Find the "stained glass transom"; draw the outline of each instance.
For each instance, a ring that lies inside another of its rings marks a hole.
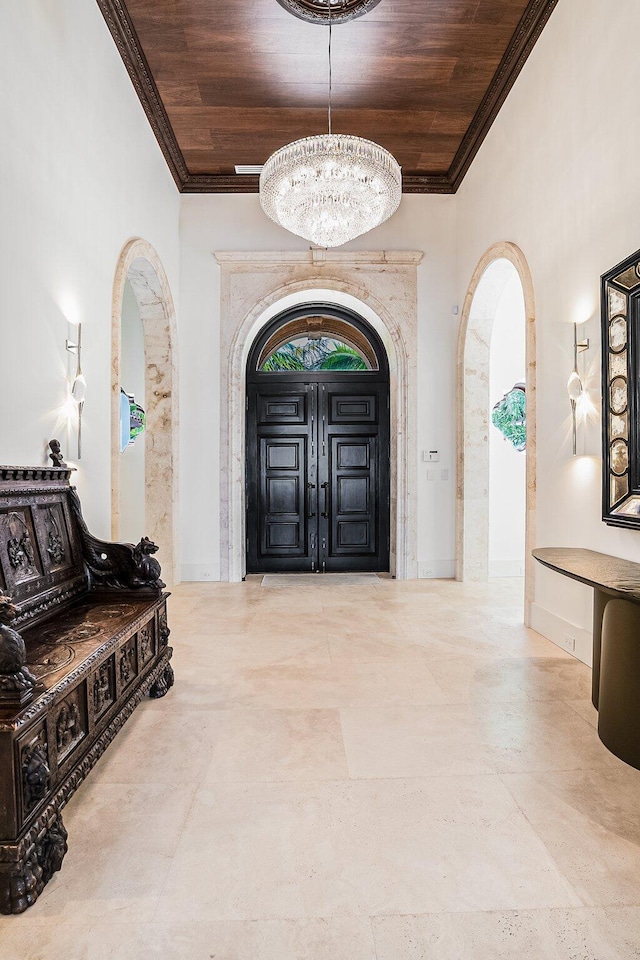
[[[279,346],[268,355],[259,368],[265,372],[314,371],[362,371],[371,369],[363,355],[354,347],[338,339],[322,336],[312,338],[300,337]]]

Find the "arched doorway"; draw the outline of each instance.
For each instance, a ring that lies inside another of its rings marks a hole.
[[[374,329],[356,312],[327,303],[310,303],[284,311],[262,329],[248,354],[246,391],[246,488],[247,572],[323,572],[389,571],[390,513],[389,369],[385,349]]]
[[[112,454],[112,538],[121,539],[120,438],[121,434],[122,324],[123,301],[127,283],[134,295],[142,327],[144,347],[144,405],[146,416],[144,451],[145,496],[144,517],[140,517],[139,530],[158,544],[163,578],[168,585],[178,582],[177,545],[175,521],[178,498],[177,453],[177,409],[176,322],[174,304],[165,271],[154,248],[144,240],[134,239],[125,244],[119,258],[114,281],[112,305],[112,386],[111,420]]]
[[[423,255],[418,251],[328,251],[314,250],[283,253],[215,252],[220,269],[220,404],[221,408],[220,535],[220,579],[239,582],[245,574],[246,523],[244,474],[245,468],[246,370],[248,353],[259,331],[284,309],[314,302],[332,303],[350,308],[374,327],[384,345],[390,368],[391,476],[391,521],[390,572],[398,579],[414,579],[417,575],[417,458],[412,453],[417,447],[417,269]]]
[[[457,548],[456,575],[459,580],[483,581],[489,578],[490,510],[490,480],[491,342],[496,313],[507,288],[516,275],[524,302],[525,344],[526,449],[525,582],[525,623],[529,624],[533,596],[534,574],[531,550],[535,544],[536,437],[536,366],[535,321],[533,286],[527,262],[522,252],[515,244],[504,242],[493,245],[484,255],[475,270],[464,303],[458,342],[458,416],[457,467],[458,485],[456,518]]]

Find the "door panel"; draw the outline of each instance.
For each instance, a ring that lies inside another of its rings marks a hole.
[[[260,485],[260,518],[261,552],[265,557],[282,554],[300,556],[305,555],[305,505],[304,500],[307,437],[292,437],[285,439],[268,435],[260,437],[260,458],[259,463]]]
[[[389,440],[388,383],[368,378],[364,390],[362,374],[331,381],[317,376],[309,383],[276,382],[269,374],[248,383],[247,441],[247,572],[286,571],[327,571],[389,570]]]

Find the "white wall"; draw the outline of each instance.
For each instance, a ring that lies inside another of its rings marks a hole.
[[[145,534],[145,501],[146,497],[145,476],[145,432],[119,454],[119,491],[120,507],[118,540],[136,544]],[[144,335],[139,309],[131,283],[127,280],[124,285],[121,320],[120,386],[129,394],[133,394],[137,402],[145,407],[145,368]]]
[[[515,577],[524,575],[526,484],[526,453],[518,451],[491,423],[490,413],[489,443],[490,461],[489,496],[489,577]],[[490,357],[490,411],[516,383],[525,381],[525,312],[523,292],[519,276],[514,267],[512,277],[508,280],[498,303],[491,334]]]
[[[640,59],[636,51],[640,27],[640,5],[634,0],[560,0],[457,195],[458,296],[461,300],[479,258],[492,243],[503,239],[519,244],[530,264],[536,299],[538,385],[538,545],[581,546],[640,561],[640,536],[635,532],[609,528],[600,521],[600,444],[597,417],[582,436],[587,457],[571,457],[570,409],[565,385],[572,366],[573,322],[591,318],[584,335],[591,337],[591,351],[581,359],[590,370],[589,385],[598,403],[599,276],[640,246],[640,179],[637,174],[640,151]],[[558,641],[569,631],[578,636],[578,654],[586,659],[591,621],[591,590],[541,568],[537,569],[534,623]]]
[[[110,376],[112,283],[119,253],[126,240],[138,235],[153,244],[163,262],[176,298],[179,260],[178,231],[179,196],[108,29],[94,0],[24,0],[0,4],[0,127],[0,262],[3,266],[0,287],[0,402],[3,413],[0,434],[0,462],[35,465],[44,462],[46,440],[57,435],[70,461],[75,457],[75,430],[70,437],[62,410],[66,399],[68,321],[83,323],[83,368],[88,385],[83,424],[83,455],[76,477],[87,519],[95,534],[110,535]]]
[[[212,253],[221,250],[305,250],[309,245],[276,226],[262,213],[257,196],[183,196],[181,207],[181,294],[179,340],[180,355],[181,479],[181,547],[183,579],[217,579],[219,575],[219,390],[218,386],[220,302],[219,269]],[[406,196],[398,213],[386,224],[343,249],[420,249],[426,254],[418,270],[419,352],[418,406],[419,444],[414,454],[418,459],[420,450],[438,448],[442,456],[433,482],[427,481],[427,464],[420,462],[418,496],[419,515],[418,552],[420,572],[425,576],[453,576],[454,555],[454,443],[455,367],[452,361],[455,349],[457,318],[451,313],[455,300],[454,197]],[[441,469],[449,470],[449,480],[441,480]]]

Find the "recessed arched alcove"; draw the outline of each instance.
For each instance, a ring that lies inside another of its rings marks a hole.
[[[165,271],[155,249],[143,239],[133,239],[126,244],[119,257],[114,281],[112,305],[112,379],[111,383],[112,507],[112,538],[120,539],[120,431],[121,323],[125,283],[129,282],[135,296],[143,329],[145,376],[144,406],[146,412],[145,449],[145,516],[141,524],[142,535],[148,536],[158,544],[163,579],[169,586],[178,580],[176,517],[178,498],[177,452],[178,435],[176,343],[176,320],[173,300]]]
[[[221,269],[221,333],[220,337],[221,419],[221,579],[236,581],[244,577],[246,547],[244,473],[245,453],[245,372],[249,352],[260,330],[282,311],[305,303],[322,302],[352,309],[374,328],[384,346],[389,362],[391,442],[391,527],[390,570],[399,580],[417,577],[416,542],[417,519],[416,406],[417,350],[417,268],[423,253],[411,251],[332,252],[311,250],[305,253],[216,253]]]
[[[525,382],[527,434],[525,546],[525,623],[529,623],[533,594],[534,574],[531,550],[535,544],[536,461],[536,354],[534,294],[530,271],[522,251],[513,243],[501,242],[489,248],[478,263],[466,295],[460,324],[458,344],[457,495],[456,524],[456,578],[468,581],[486,581],[489,575],[490,448],[489,439],[491,333],[500,300],[515,271],[520,280],[525,309]]]

